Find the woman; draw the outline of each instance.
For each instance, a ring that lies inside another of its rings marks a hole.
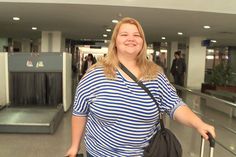
[[[85,132],[85,142],[88,155],[94,157],[117,156],[142,156],[144,147],[148,145],[149,141],[154,134],[160,128],[156,126],[158,115],[158,110],[155,104],[145,91],[139,86],[120,69],[118,65],[119,62],[128,68],[151,92],[159,103],[160,109],[168,113],[170,117],[188,126],[196,128],[199,133],[206,139],[208,138],[206,133],[209,132],[215,137],[214,128],[200,120],[181,100],[177,95],[175,90],[169,82],[159,66],[147,60],[146,55],[147,48],[143,30],[141,26],[135,19],[129,18],[124,18],[115,26],[109,47],[109,51],[107,57],[97,63],[87,72],[78,85],[74,102],[72,121],[72,144],[66,155],[70,157],[74,157],[80,148],[80,145],[83,133]]]
[[[90,52],[87,56],[86,60],[83,62],[81,72],[83,76],[89,68],[94,64],[96,63],[96,60],[95,60],[93,55],[92,55]]]

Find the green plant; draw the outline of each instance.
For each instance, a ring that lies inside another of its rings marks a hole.
[[[232,79],[232,69],[230,65],[226,63],[223,62],[217,65],[212,69],[212,73],[210,78],[210,82],[215,85],[220,85],[225,86],[229,84]]]

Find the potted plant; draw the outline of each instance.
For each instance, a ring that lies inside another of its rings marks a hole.
[[[206,90],[220,90],[233,91],[229,88],[236,88],[234,87],[229,86],[230,83],[233,78],[232,74],[232,70],[231,66],[228,63],[222,62],[221,63],[217,65],[210,71],[208,81],[204,83],[202,83],[201,92],[206,93]]]
[[[224,86],[224,87],[228,85],[229,85],[229,84],[232,79],[232,70],[231,66],[227,63],[221,62],[221,63],[217,65],[212,69],[212,73],[210,79],[210,83],[216,86]]]

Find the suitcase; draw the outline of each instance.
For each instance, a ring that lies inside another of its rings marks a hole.
[[[211,134],[209,132],[208,135],[209,139],[208,139],[210,147],[209,153],[209,157],[213,157],[214,154],[215,140]],[[200,153],[200,157],[203,157],[204,153],[204,150],[205,140],[202,136],[201,139],[201,146]]]
[[[84,157],[84,155],[82,154],[77,154],[76,157]]]

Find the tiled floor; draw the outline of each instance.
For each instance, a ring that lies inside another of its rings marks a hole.
[[[0,157],[62,157],[70,145],[71,139],[70,121],[71,115],[71,111],[68,111],[64,116],[57,130],[54,134],[0,134]],[[205,114],[204,120],[212,124],[218,123],[215,125],[217,133],[215,153],[214,157],[236,157],[236,134],[232,132],[236,130],[236,118],[229,118],[227,115],[215,110],[213,110],[205,106],[198,96],[190,94],[184,94],[185,100],[191,108],[200,113]],[[195,130],[185,127],[175,122],[171,121],[168,118],[166,121],[166,126],[172,129],[180,140],[182,144],[184,152],[184,157],[199,157],[200,141],[200,137]],[[82,146],[81,153],[85,152],[84,144]],[[224,128],[227,127],[231,129],[231,131]],[[211,122],[213,118],[216,122]],[[206,155],[208,150],[206,148]]]

